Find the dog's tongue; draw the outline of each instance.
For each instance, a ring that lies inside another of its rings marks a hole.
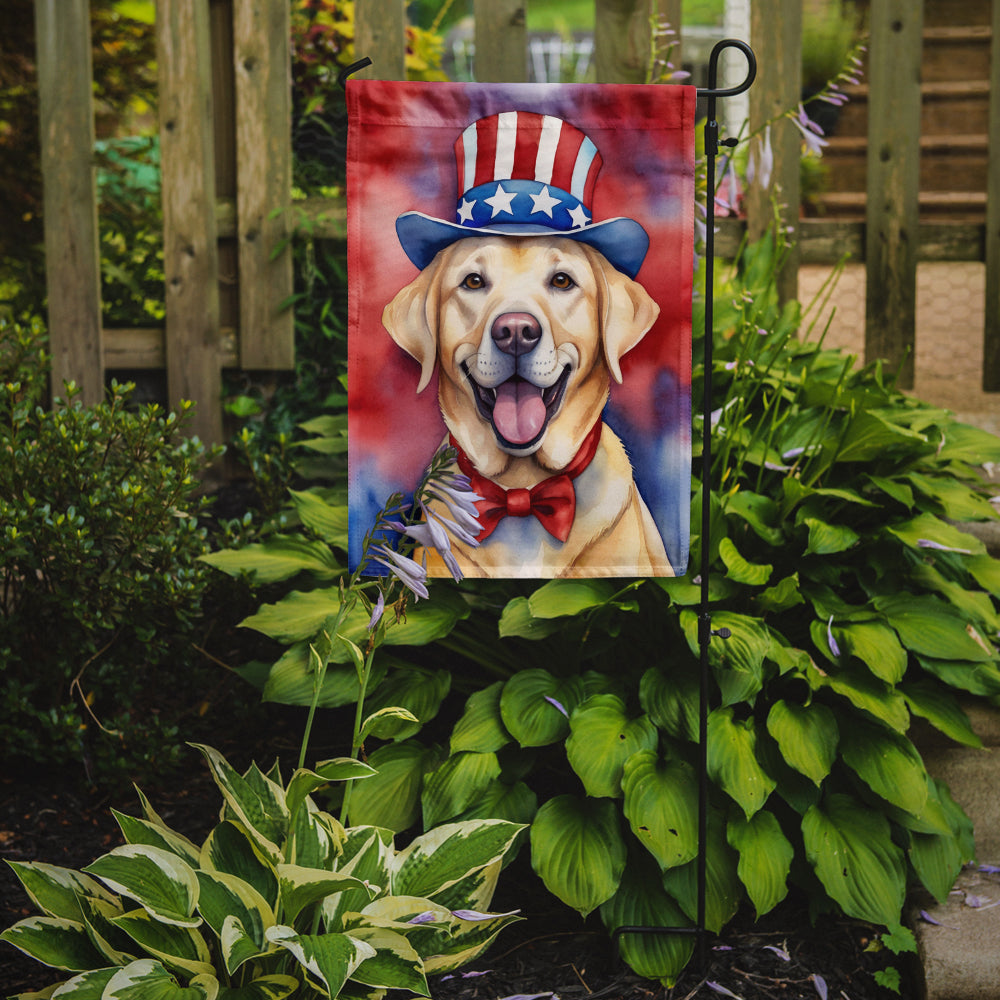
[[[525,444],[536,437],[544,425],[546,414],[546,408],[542,398],[542,390],[528,382],[511,379],[496,388],[496,401],[493,410],[493,422],[500,435],[512,444]]]

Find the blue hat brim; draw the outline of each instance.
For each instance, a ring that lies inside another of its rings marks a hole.
[[[496,235],[528,237],[535,236],[561,237],[583,243],[596,249],[618,270],[634,279],[642,265],[649,247],[649,237],[643,227],[634,220],[622,217],[612,219],[570,230],[561,230],[534,224],[514,224],[479,227],[464,226],[428,216],[418,212],[406,212],[396,219],[397,236],[404,251],[413,264],[422,271],[441,250],[462,239],[487,237]]]

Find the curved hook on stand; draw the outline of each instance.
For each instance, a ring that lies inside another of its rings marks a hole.
[[[344,67],[340,70],[337,76],[337,82],[341,89],[345,89],[347,80],[351,75],[363,69],[372,64],[372,59],[366,56]]]

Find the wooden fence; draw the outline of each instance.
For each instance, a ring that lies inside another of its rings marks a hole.
[[[198,402],[196,432],[204,441],[222,441],[221,370],[279,371],[293,367],[293,318],[283,304],[292,291],[291,255],[286,245],[296,216],[309,218],[313,235],[342,239],[346,209],[343,201],[310,201],[286,212],[291,203],[289,0],[157,0],[157,17],[166,286],[165,329],[109,330],[101,326],[87,0],[36,0],[36,10],[53,385],[74,379],[87,402],[100,399],[108,369],[166,369],[169,401],[187,398]],[[918,215],[918,182],[922,0],[871,0],[868,92],[867,213],[863,222],[785,218],[798,240],[781,280],[783,295],[794,296],[799,263],[835,262],[848,252],[867,269],[866,355],[898,363],[914,345],[917,261],[985,261],[987,270],[983,377],[986,390],[1000,391],[1000,22],[1000,0],[993,0],[987,208],[985,223],[921,222]],[[752,0],[751,37],[760,70],[750,94],[751,128],[800,101],[801,0]],[[599,82],[641,82],[646,78],[651,13],[680,26],[683,0],[595,0],[595,70]],[[474,0],[477,80],[516,82],[527,78],[525,6],[531,0]],[[790,122],[774,129],[775,169],[768,189],[748,192],[746,221],[725,220],[715,246],[720,254],[732,253],[745,228],[758,235],[772,218],[771,199],[798,206],[800,137]],[[405,54],[405,0],[356,0],[356,51],[374,60],[366,75],[402,80]],[[903,382],[912,384],[912,351]]]

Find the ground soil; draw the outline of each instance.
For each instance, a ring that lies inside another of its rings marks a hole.
[[[595,917],[585,922],[546,893],[523,857],[503,873],[494,906],[501,911],[520,907],[525,919],[502,933],[493,947],[468,969],[447,979],[432,977],[431,988],[435,1000],[489,1000],[517,996],[635,1000],[685,1000],[733,995],[749,1000],[831,997],[840,1000],[884,1000],[892,996],[876,984],[872,975],[892,963],[903,973],[902,996],[916,996],[907,968],[885,952],[867,950],[874,940],[872,928],[851,920],[823,918],[813,927],[802,900],[788,901],[756,925],[751,914],[741,913],[721,936],[705,938],[703,968],[695,960],[673,989],[639,978],[617,959],[612,945]],[[122,842],[110,807],[136,815],[140,812],[134,793],[122,792],[109,796],[56,775],[6,776],[0,779],[0,859],[36,860],[78,869]],[[200,758],[192,752],[191,766],[149,794],[154,806],[168,824],[197,840],[208,832],[216,819],[220,798]],[[0,944],[0,996],[40,988],[64,978],[5,944]],[[32,914],[32,907],[7,865],[0,866],[0,928]],[[220,747],[235,761],[245,758],[245,741],[220,741]],[[277,720],[279,734],[288,720]]]

